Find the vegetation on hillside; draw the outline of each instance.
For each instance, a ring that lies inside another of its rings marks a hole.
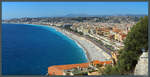
[[[144,48],[147,52],[148,48],[148,18],[146,15],[145,17],[140,19],[140,20],[137,24],[133,26],[131,30],[128,34],[126,40],[124,41],[124,45],[125,45],[123,49],[119,51],[119,55],[120,53],[117,64],[113,66],[106,66],[106,68],[103,72],[103,75],[117,75],[132,74],[136,65],[140,55],[142,54],[142,49]]]

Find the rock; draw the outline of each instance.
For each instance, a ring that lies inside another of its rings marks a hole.
[[[134,75],[148,75],[148,52],[143,52],[143,54],[141,55],[135,68]]]

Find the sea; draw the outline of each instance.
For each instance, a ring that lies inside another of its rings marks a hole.
[[[48,67],[55,65],[75,64],[80,63],[84,63],[88,61],[82,48],[73,40],[64,35],[53,28],[48,26],[40,25],[19,24],[9,24],[3,23],[2,26],[2,41],[1,39],[2,47],[2,75],[43,75],[47,74],[48,70]]]

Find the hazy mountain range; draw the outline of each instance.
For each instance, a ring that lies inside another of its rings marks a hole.
[[[94,17],[107,16],[148,16],[145,14],[122,14],[110,15],[95,15],[83,14],[68,14],[62,17]]]

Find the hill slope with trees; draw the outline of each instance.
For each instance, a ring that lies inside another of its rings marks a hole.
[[[120,53],[117,64],[113,66],[107,66],[105,70],[103,71],[103,75],[117,75],[121,74],[119,75],[129,74],[133,74],[134,70],[140,55],[142,54],[142,49],[146,49],[144,50],[148,51],[148,18],[146,15],[143,19],[142,17],[139,22],[133,26],[131,30],[128,34],[126,40],[124,42],[124,48],[119,51],[119,55]]]

